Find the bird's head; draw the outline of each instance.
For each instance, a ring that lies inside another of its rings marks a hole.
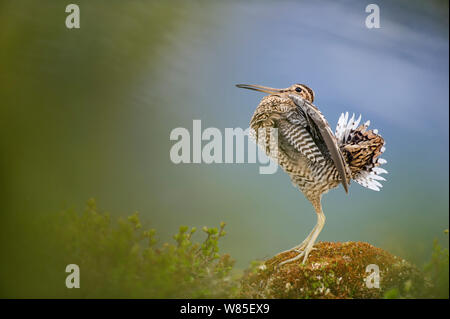
[[[249,89],[265,93],[272,95],[281,95],[286,94],[284,95],[291,94],[298,95],[308,101],[312,103],[314,102],[314,91],[306,85],[302,84],[294,84],[287,88],[283,89],[279,89],[268,87],[258,85],[239,84],[235,85],[239,88]]]

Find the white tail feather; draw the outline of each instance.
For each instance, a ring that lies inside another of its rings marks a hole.
[[[380,191],[382,184],[378,181],[385,181],[387,180],[383,177],[379,175],[389,173],[384,169],[379,166],[387,163],[386,159],[380,158],[374,159],[374,164],[378,166],[372,167],[362,171],[357,174],[354,178],[356,182],[364,187],[371,189],[375,191]],[[348,112],[341,114],[338,121],[335,132],[335,136],[339,145],[344,145],[348,138],[350,133],[357,128],[361,120],[361,114],[356,121],[354,113],[349,121],[349,113]],[[366,129],[371,125],[369,120],[363,124],[365,129]],[[373,133],[378,135],[378,130],[374,128]],[[383,146],[380,150],[382,154],[385,150],[385,147]]]

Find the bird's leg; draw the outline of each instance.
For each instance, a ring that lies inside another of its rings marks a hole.
[[[326,218],[322,211],[321,204],[320,206],[320,200],[313,202],[313,204],[317,214],[317,223],[312,232],[308,236],[303,243],[296,247],[293,248],[300,253],[295,257],[284,261],[279,264],[279,266],[288,263],[295,261],[299,259],[304,255],[303,263],[305,263],[307,259],[310,252],[314,249],[313,246],[325,223]]]
[[[310,240],[307,245],[305,250],[301,253],[305,255],[304,256],[303,263],[305,264],[309,254],[313,248],[313,246],[318,236],[322,230],[325,223],[326,218],[322,211],[321,210],[318,214],[318,226]]]
[[[317,222],[315,226],[310,233],[305,239],[302,243],[290,249],[284,251],[278,254],[283,254],[291,251],[295,251],[300,253],[307,245],[317,228],[318,227],[318,223]]]

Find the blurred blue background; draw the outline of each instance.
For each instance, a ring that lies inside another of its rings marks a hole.
[[[302,241],[317,221],[312,207],[281,170],[274,175],[259,175],[258,164],[173,164],[169,158],[171,130],[177,127],[192,129],[192,119],[201,119],[203,128],[246,127],[263,94],[236,89],[235,83],[259,84],[275,87],[286,87],[294,83],[305,83],[316,91],[315,103],[334,127],[341,112],[355,112],[370,120],[386,140],[387,179],[381,192],[373,192],[353,183],[347,196],[341,187],[325,195],[323,202],[327,223],[318,240],[329,241],[365,241],[420,264],[429,259],[433,238],[439,237],[448,226],[449,196],[449,90],[448,1],[376,1],[380,8],[381,29],[368,29],[365,25],[367,1],[235,1],[225,2],[193,1],[76,1],[81,10],[81,29],[71,31],[65,27],[65,3],[54,1],[0,1],[0,195],[2,224],[18,216],[31,216],[72,208],[81,209],[90,197],[96,198],[100,207],[116,214],[139,212],[145,224],[157,229],[161,241],[169,240],[179,225],[214,226],[227,221],[227,234],[221,248],[236,258],[238,268],[245,268],[251,260],[269,257]]]

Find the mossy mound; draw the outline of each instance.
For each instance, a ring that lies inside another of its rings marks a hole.
[[[398,297],[414,298],[421,297],[428,289],[428,285],[418,268],[406,261],[370,244],[361,242],[347,242],[343,243],[319,242],[310,254],[306,264],[302,263],[302,258],[296,261],[279,266],[280,262],[296,256],[296,252],[288,252],[278,255],[247,271],[243,278],[241,294],[241,298],[324,298],[328,299],[341,298],[369,298]],[[367,288],[366,279],[371,273],[366,272],[366,267],[372,264],[379,266],[379,288]]]

